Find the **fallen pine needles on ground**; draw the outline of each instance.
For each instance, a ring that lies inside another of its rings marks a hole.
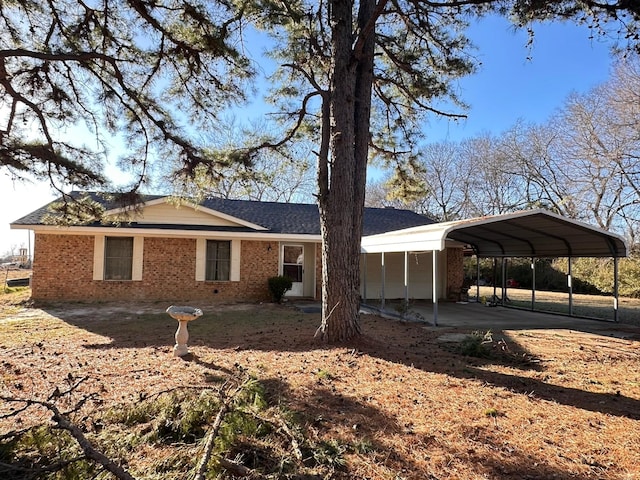
[[[123,305],[54,305],[37,309],[20,302],[0,304],[0,396],[0,478],[121,478],[87,449],[88,445],[132,477],[142,479],[205,478],[358,479],[632,479],[640,477],[640,435],[640,349],[638,331],[626,326],[626,338],[568,330],[483,331],[436,328],[417,322],[401,322],[368,315],[362,318],[364,337],[353,345],[325,346],[313,341],[320,317],[280,305],[202,305],[205,315],[190,325],[190,355],[181,359],[171,356],[176,323],[164,313],[165,305],[147,304],[133,310]],[[63,417],[79,430],[64,428]]]

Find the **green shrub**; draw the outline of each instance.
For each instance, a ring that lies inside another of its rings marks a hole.
[[[464,338],[458,347],[458,351],[465,356],[480,358],[487,358],[491,356],[491,345],[494,341],[490,330],[485,333],[479,331],[475,331]]]
[[[292,279],[288,277],[284,276],[276,276],[268,278],[268,282],[269,290],[271,294],[272,298],[275,303],[280,303],[286,292],[292,288]]]

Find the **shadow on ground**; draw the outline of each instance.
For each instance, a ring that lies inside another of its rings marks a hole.
[[[516,361],[517,359],[535,358],[513,340],[507,341],[513,355],[495,355],[490,358],[472,358],[457,352],[437,341],[440,336],[453,333],[469,333],[477,329],[472,325],[431,327],[422,323],[406,322],[366,315],[362,318],[364,338],[354,346],[362,352],[371,356],[430,372],[440,373],[461,378],[478,380],[522,394],[591,411],[640,420],[640,401],[618,393],[606,394],[555,385],[523,375],[499,373],[482,367],[489,364],[500,364],[523,370],[544,368],[538,362]],[[319,343],[313,336],[321,319],[318,313],[305,313],[296,308],[265,304],[203,307],[205,314],[189,325],[190,345],[219,349],[301,352],[334,348]],[[106,306],[75,308],[59,306],[45,310],[52,315],[70,324],[104,337],[104,342],[85,344],[86,349],[131,348],[172,345],[177,323],[164,312],[165,305],[149,305],[137,311],[120,307]],[[606,336],[615,335],[616,325],[572,319],[585,332],[601,332]],[[639,338],[640,328],[629,326],[620,326],[623,336]],[[494,337],[509,339],[512,330],[492,329]],[[475,325],[488,325],[481,319]],[[558,328],[565,329],[567,324],[563,323]]]

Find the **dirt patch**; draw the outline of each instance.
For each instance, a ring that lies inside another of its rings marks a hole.
[[[206,386],[209,376],[222,375],[238,364],[250,370],[265,386],[272,401],[296,413],[310,436],[347,445],[369,445],[366,449],[347,451],[347,468],[331,478],[358,479],[640,479],[640,341],[568,330],[493,331],[489,357],[472,358],[451,347],[457,342],[439,342],[438,338],[460,339],[471,332],[458,329],[440,329],[367,315],[361,319],[365,336],[355,344],[327,347],[313,341],[320,315],[278,305],[198,305],[206,314],[189,326],[191,355],[182,360],[171,356],[176,323],[165,312],[166,304],[52,305],[37,309],[14,304],[0,305],[0,355],[2,395],[45,398],[73,378],[88,377],[82,392],[97,392],[99,400],[88,404],[81,414],[89,419],[110,406],[135,403],[142,397],[180,386]],[[35,409],[16,417],[0,419],[0,433],[47,420],[51,415]],[[137,471],[136,452],[131,452],[130,469]],[[8,414],[9,405],[0,405],[0,415]]]

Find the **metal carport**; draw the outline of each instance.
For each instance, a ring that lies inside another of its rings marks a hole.
[[[627,246],[625,240],[619,236],[579,221],[566,218],[546,210],[537,209],[492,216],[480,217],[464,220],[431,224],[362,238],[362,253],[404,252],[405,256],[411,252],[433,252],[433,306],[434,324],[437,325],[437,269],[436,252],[444,250],[447,244],[453,242],[466,245],[472,249],[478,257],[500,258],[515,257],[545,258],[550,257],[567,257],[569,261],[568,283],[571,300],[571,258],[580,257],[612,257],[614,261],[614,320],[618,321],[618,258],[627,256]],[[405,282],[405,292],[409,288]]]

